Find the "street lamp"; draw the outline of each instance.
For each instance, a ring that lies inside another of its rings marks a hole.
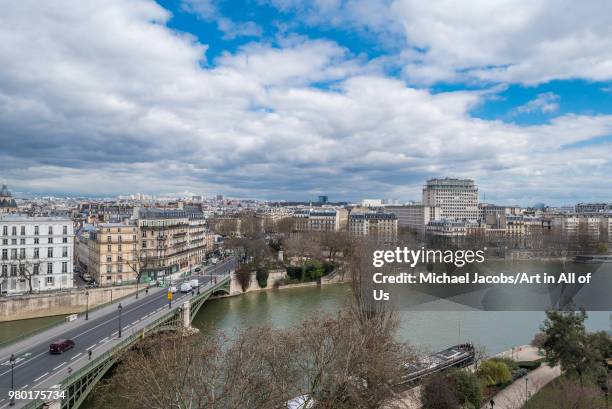
[[[122,309],[122,305],[121,302],[118,306],[118,337],[121,338],[122,334],[122,326],[121,321],[122,315],[121,317]]]
[[[89,298],[89,293],[87,290],[85,294],[86,296],[86,309],[85,320],[88,320],[89,318],[88,312]]]
[[[525,380],[525,402],[527,402],[528,398],[528,377],[526,377]]]
[[[15,392],[14,391],[14,367],[16,362],[16,358],[14,354],[12,354],[9,360],[11,365],[11,391]],[[15,405],[14,392],[11,397],[9,405],[13,406]]]

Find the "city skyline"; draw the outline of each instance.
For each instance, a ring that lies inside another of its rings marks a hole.
[[[487,202],[528,205],[540,202],[555,205],[583,202],[611,202],[612,54],[608,46],[612,40],[606,19],[612,5],[602,2],[563,5],[541,0],[517,10],[516,2],[480,3],[478,7],[454,7],[440,2],[392,1],[322,1],[307,3],[284,0],[233,2],[208,0],[118,1],[44,3],[24,1],[9,8],[0,18],[0,181],[17,191],[40,195],[112,196],[140,192],[151,194],[189,192],[277,200],[311,200],[322,194],[339,201],[374,197],[418,200],[424,180],[444,176],[475,179]]]

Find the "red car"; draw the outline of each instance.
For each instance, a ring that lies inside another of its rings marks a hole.
[[[70,349],[74,347],[75,345],[74,341],[73,341],[69,339],[63,339],[65,340],[60,340],[50,344],[49,348],[49,352],[52,354],[61,354]]]

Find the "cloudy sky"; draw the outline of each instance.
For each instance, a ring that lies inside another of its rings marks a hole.
[[[0,180],[19,192],[106,195],[133,193],[222,193],[234,197],[307,200],[326,193],[333,199],[387,198],[418,199],[423,180],[437,176],[468,177],[475,179],[488,202],[529,204],[540,202],[555,204],[612,199],[612,1],[413,0],[158,0],[22,0],[4,3],[0,17]]]

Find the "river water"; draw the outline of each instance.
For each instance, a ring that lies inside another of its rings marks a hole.
[[[404,340],[425,350],[439,350],[461,342],[469,342],[485,348],[487,354],[495,354],[515,346],[529,343],[546,317],[543,311],[485,311],[475,310],[460,304],[440,305],[451,301],[440,301],[437,305],[430,305],[424,310],[415,311],[419,306],[401,312],[401,327],[398,335]],[[277,327],[287,327],[313,314],[334,312],[343,307],[350,299],[350,287],[344,284],[333,284],[320,287],[305,287],[253,292],[237,296],[208,301],[195,318],[193,325],[203,331],[221,330],[230,335],[235,328],[244,328],[255,325],[271,325]],[[0,323],[0,343],[53,323],[64,317],[48,317],[38,319]],[[590,312],[586,325],[589,330],[610,330],[610,312]],[[512,264],[512,269],[555,271],[559,267],[553,262],[521,262]],[[498,266],[491,265],[487,268],[494,270],[508,267],[508,263],[502,263]],[[574,265],[572,269],[581,267]]]
[[[398,334],[400,338],[424,350],[436,351],[461,342],[471,342],[476,345],[484,347],[487,354],[495,354],[509,349],[514,346],[526,344],[530,342],[545,318],[544,311],[477,311],[465,309],[466,310],[434,311],[401,311],[401,326]],[[348,302],[350,295],[350,286],[341,284],[335,284],[319,287],[305,287],[247,293],[241,296],[211,300],[202,308],[192,324],[203,331],[220,330],[230,335],[235,328],[244,328],[255,325],[270,325],[278,327],[286,327],[316,313],[328,313],[336,311]],[[590,312],[587,324],[589,330],[610,330],[610,312]]]

